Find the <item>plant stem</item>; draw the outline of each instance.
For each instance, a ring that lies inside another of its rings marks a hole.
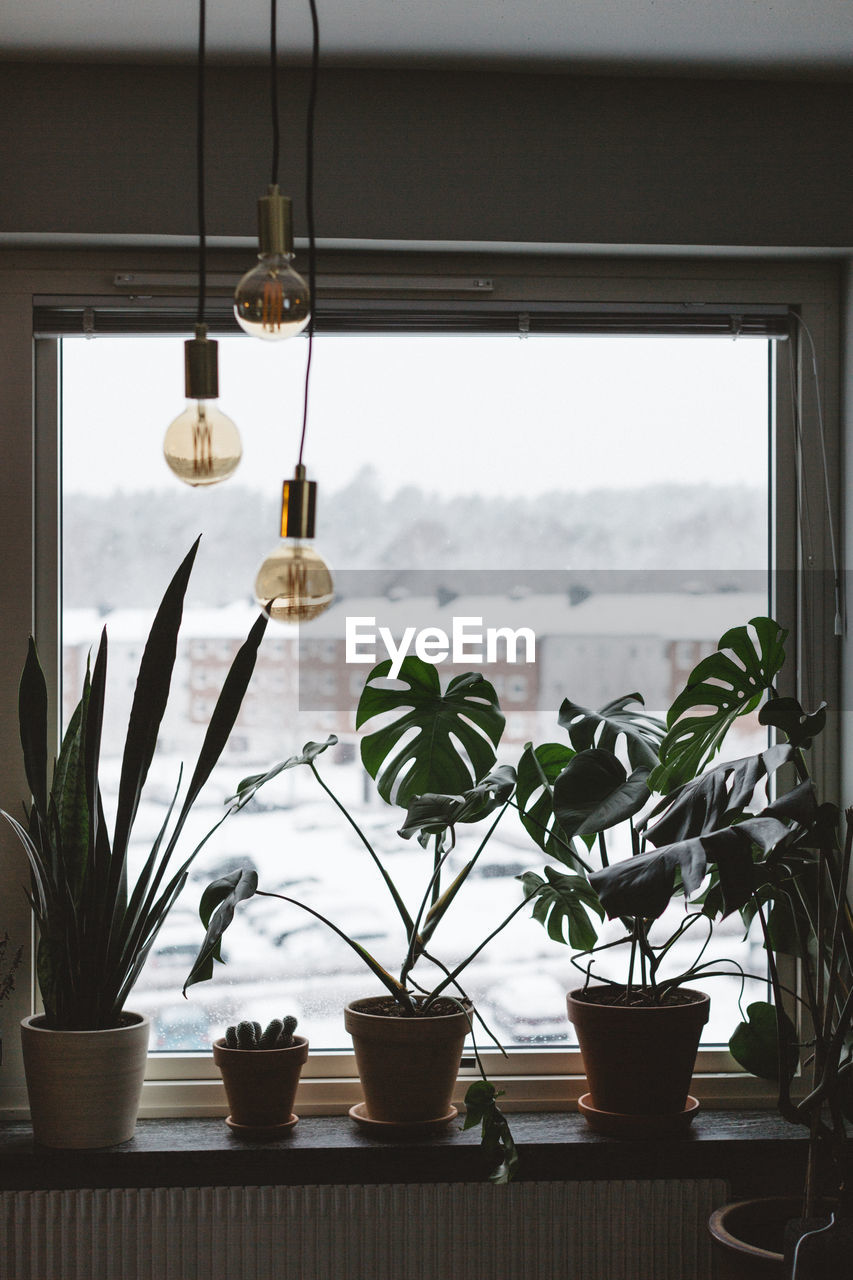
[[[310,761],[309,766],[314,776],[321,787],[332,800],[356,833],[377,867],[389,891],[408,935],[413,927],[412,920],[404,903],[390,876],[370,843],[358,825],[344,806],[323,780],[314,763]]]

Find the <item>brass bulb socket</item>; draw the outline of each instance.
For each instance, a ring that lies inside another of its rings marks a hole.
[[[306,479],[304,466],[298,465],[294,479],[283,481],[281,527],[281,537],[288,538],[311,539],[315,534],[316,500],[317,483]]]
[[[292,203],[289,197],[280,194],[278,186],[269,186],[268,194],[258,199],[258,230],[259,250],[261,254],[293,255]]]
[[[196,325],[196,338],[185,342],[185,391],[188,399],[198,400],[218,398],[218,343],[206,337],[207,330],[205,325]]]

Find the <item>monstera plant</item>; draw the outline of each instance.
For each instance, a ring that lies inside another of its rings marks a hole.
[[[784,661],[784,633],[771,618],[758,618],[723,635],[715,652],[698,664],[669,711],[666,725],[645,714],[639,694],[622,697],[595,713],[566,700],[559,716],[570,742],[527,749],[519,770],[519,800],[530,830],[544,851],[589,880],[605,913],[622,929],[576,946],[573,961],[585,974],[584,986],[569,995],[569,1015],[576,1026],[591,1088],[584,1102],[590,1123],[620,1129],[603,1114],[634,1117],[622,1130],[637,1129],[636,1116],[671,1117],[671,1128],[685,1121],[690,1076],[701,1029],[708,1016],[708,997],[687,984],[736,970],[733,962],[703,959],[715,915],[745,905],[752,882],[746,866],[756,848],[769,855],[788,835],[787,820],[805,816],[810,802],[804,790],[769,802],[757,813],[746,812],[756,789],[793,758],[795,745],[782,742],[752,757],[709,768],[725,735],[738,718],[761,711],[762,722],[782,728],[791,712],[788,700],[776,697],[775,683]],[[553,900],[553,885],[565,872],[550,865],[543,874],[522,876],[526,893],[537,890],[534,912],[557,941],[570,941],[561,902]],[[666,972],[675,944],[698,933],[695,960],[680,972]],[[626,948],[625,977],[619,982],[599,971],[599,959],[622,943]],[[662,919],[672,900],[683,893],[689,898],[686,911],[669,928]],[[679,1066],[671,1090],[660,1060]],[[678,1024],[673,1044],[664,1039],[663,1026]],[[821,726],[823,711],[805,723],[809,733]],[[619,1046],[619,1060],[611,1066],[610,1046]],[[613,858],[620,839],[628,857]],[[626,1066],[624,1045],[637,1055]],[[662,1050],[650,1060],[651,1043]]]
[[[421,1132],[447,1123],[456,1112],[449,1104],[465,1037],[479,1016],[462,983],[465,969],[539,890],[530,890],[508,915],[495,921],[463,958],[444,962],[438,953],[441,925],[464,889],[475,891],[470,879],[493,833],[515,802],[516,771],[497,763],[497,749],[505,723],[494,687],[478,673],[454,677],[443,690],[434,665],[408,656],[395,680],[388,680],[390,662],[381,663],[368,675],[357,711],[357,727],[368,727],[361,745],[362,760],[384,801],[402,810],[398,834],[405,840],[416,838],[426,853],[421,892],[414,901],[406,902],[373,844],[326,782],[319,767],[320,757],[337,739],[307,744],[302,753],[242,782],[234,803],[246,806],[273,778],[293,768],[306,768],[354,831],[380,876],[398,917],[402,936],[401,957],[394,971],[332,920],[302,901],[258,888],[257,872],[239,869],[210,884],[203,894],[200,911],[207,933],[184,989],[211,976],[223,935],[240,903],[254,895],[277,897],[315,915],[350,946],[385,992],[353,1003],[346,1009],[346,1024],[353,1036],[366,1101],[352,1110],[355,1120],[382,1133],[388,1126]],[[495,1179],[510,1178],[517,1160],[506,1120],[497,1108],[495,1087],[484,1077],[468,1090],[466,1125],[481,1124],[486,1147],[500,1157]],[[586,908],[600,911],[594,891],[582,875],[569,887],[554,890],[565,914],[586,920]]]

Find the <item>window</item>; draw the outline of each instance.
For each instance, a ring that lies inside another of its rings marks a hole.
[[[338,331],[318,339],[308,460],[321,484],[318,541],[352,594],[372,570],[377,544],[387,557],[392,543],[400,557],[396,562],[420,576],[387,587],[387,607],[402,611],[427,590],[435,597],[448,584],[434,580],[437,559],[486,574],[495,573],[493,535],[497,525],[490,503],[501,503],[503,516],[499,554],[503,566],[511,553],[520,578],[506,589],[506,598],[520,617],[534,609],[528,593],[536,574],[565,571],[566,547],[571,545],[577,558],[572,565],[587,568],[595,555],[592,578],[578,573],[567,594],[564,611],[581,625],[553,638],[548,665],[543,661],[534,690],[506,664],[495,676],[500,680],[513,751],[526,739],[559,740],[554,717],[562,695],[592,704],[636,687],[649,692],[651,709],[662,710],[670,699],[673,685],[694,661],[687,651],[713,643],[725,627],[766,608],[768,501],[774,529],[773,568],[791,568],[793,464],[784,444],[767,453],[768,402],[785,429],[787,410],[781,399],[774,404],[778,372],[768,336],[737,341],[699,335],[664,336],[572,333],[568,322],[559,327],[522,338],[515,329],[501,332],[493,314],[480,312],[467,333],[457,318],[449,335],[432,319],[429,333],[413,333],[417,325],[398,323],[398,331],[382,339],[377,331],[383,327],[369,307],[341,308]],[[121,478],[128,437],[145,442],[145,466],[159,467],[159,442],[167,423],[180,410],[180,338],[142,336],[100,337],[90,344],[81,338],[62,337],[62,399],[65,433],[63,516],[65,530],[63,671],[67,687],[78,688],[81,658],[97,614],[146,597],[149,609],[196,529],[199,496],[207,503],[206,512],[221,504],[223,528],[233,530],[234,488],[251,481],[253,467],[258,467],[268,512],[258,519],[252,547],[204,548],[215,567],[208,582],[197,582],[196,604],[215,608],[220,614],[247,595],[256,564],[275,537],[276,495],[270,491],[270,475],[287,475],[292,467],[295,433],[282,428],[288,405],[281,386],[282,348],[268,364],[276,373],[231,374],[231,341],[223,336],[222,403],[227,411],[226,386],[252,386],[257,408],[241,414],[231,405],[244,434],[247,470],[223,489],[206,494],[169,489],[169,523],[160,517],[156,497],[139,503],[134,498],[141,474],[135,469],[118,481],[126,488],[121,523],[115,521],[115,504],[94,474],[91,455],[94,439],[79,430],[95,431],[91,388],[104,385],[103,376],[113,377],[114,401],[122,402],[122,432],[99,436],[98,457],[114,452]],[[567,955],[546,939],[539,926],[519,921],[533,931],[519,934],[519,942],[495,943],[496,966],[479,981],[496,1029],[519,1049],[511,1070],[514,1076],[530,1071],[542,1077],[537,1094],[544,1101],[560,1095],[548,1072],[559,1078],[573,1060],[552,1047],[564,1042],[562,994],[569,982]],[[263,1006],[256,1016],[280,1011],[283,999],[296,1007],[314,1046],[336,1048],[336,1013],[326,1013],[329,1002],[288,977],[300,964],[325,987],[350,958],[334,956],[331,941],[295,912],[261,911],[258,903],[250,905],[243,934],[230,940],[228,977],[237,985],[259,981],[245,956],[263,952],[262,965],[277,978],[263,983]],[[695,419],[712,393],[732,394],[734,376],[720,365],[704,375],[706,392],[697,396],[694,387],[671,377],[674,364],[691,361],[703,349],[710,361],[732,360],[727,370],[743,363],[745,381],[728,406],[750,399],[751,435],[747,457],[745,420],[735,416],[737,434],[716,452],[743,455],[743,469],[732,483],[752,487],[731,501],[732,518],[725,519],[712,507],[699,510],[707,531],[687,548],[685,536],[675,539],[670,522],[696,517],[696,503],[683,494],[666,516],[660,501],[653,503],[656,529],[650,533],[640,516],[644,503],[636,491],[658,479],[670,486],[670,497],[686,478],[694,496],[705,487],[711,460],[686,443],[703,434]],[[699,292],[755,304],[755,315],[767,317],[770,329],[789,302],[807,305],[810,283],[766,277],[716,280],[710,270],[701,281],[684,281],[673,272],[663,281],[651,272],[626,282],[614,274],[603,285],[589,278],[554,281],[536,276],[509,285],[526,305],[534,305],[538,294],[559,291],[561,297],[586,301],[597,290],[608,304],[608,318],[620,313],[612,298],[630,298],[635,308],[623,307],[622,316],[636,316],[643,300],[653,315],[661,297],[695,301]],[[266,688],[277,698],[293,700],[297,692],[280,677],[293,664],[290,642],[269,630],[268,684],[249,699],[231,762],[225,760],[232,779],[290,753],[281,736],[281,717],[271,714]],[[332,641],[326,636],[319,649],[316,685],[311,690],[309,672],[297,691],[308,707],[293,734],[297,748],[309,737],[321,738],[328,731],[340,732],[344,715],[352,716],[358,683],[350,670],[339,679]],[[317,823],[314,801],[302,786],[311,779],[290,776],[285,794],[271,797],[272,811],[252,818],[254,831],[247,830],[248,815],[241,815],[223,829],[232,843],[227,849],[213,848],[210,860],[251,858],[272,864],[283,821],[300,803],[309,823]],[[645,602],[639,624],[626,627],[626,590],[605,590],[605,575],[618,568],[631,573],[672,574],[672,546],[678,542],[678,590],[659,592],[690,603],[689,613],[695,618],[707,602],[711,604],[700,628],[663,624],[659,602],[650,602],[646,591],[633,593]],[[251,607],[229,614],[230,631],[192,632],[199,673],[192,680],[191,718],[205,720],[234,643],[247,631]],[[576,445],[577,423],[591,412],[580,384],[593,369],[601,397],[623,393],[631,425],[626,448],[604,447],[595,461],[594,446],[602,446],[604,427],[596,416],[580,457]],[[498,482],[511,471],[516,489],[473,490],[465,487],[465,468],[476,469],[461,447],[459,421],[447,409],[451,399],[466,425],[471,424],[480,455],[488,455],[495,439],[494,413],[509,410],[500,428],[509,445],[497,464],[489,463]],[[146,548],[158,567],[147,584],[122,582],[120,573],[110,580],[109,563],[115,552],[115,564],[131,518],[145,521]],[[511,875],[545,860],[519,849],[515,831],[483,874],[483,893],[497,906],[506,891],[515,892]],[[307,885],[331,916],[379,945],[388,928],[372,890],[357,919],[350,917],[350,901],[331,904],[318,886]],[[164,933],[161,972],[172,972],[175,950],[200,928],[194,918],[199,892],[209,875],[201,867],[192,884],[187,909],[180,907]],[[355,455],[367,456],[378,470],[374,476],[345,471],[341,448],[326,452],[323,445],[339,431],[342,418]],[[328,768],[345,793],[358,785],[351,737]],[[418,463],[417,483],[404,488],[411,466],[402,435],[406,429],[431,442],[428,463]],[[526,997],[520,994],[515,956],[528,952],[534,945],[543,974],[533,996],[533,979],[527,979]],[[121,393],[140,367],[146,369],[146,387],[152,389],[145,414],[136,419],[134,398],[122,400]],[[80,531],[84,518],[112,531],[97,558],[86,554]],[[628,491],[619,504],[598,512],[602,476],[618,475]],[[152,1064],[153,1077],[173,1078],[185,1070],[190,1077],[207,1068],[188,1059],[182,1064],[173,1060]],[[313,1093],[317,1106],[346,1102],[346,1084],[336,1088],[318,1083]],[[528,392],[533,381],[540,389],[546,376],[554,377],[546,400],[560,410],[550,418]],[[557,503],[546,511],[542,497],[554,488],[576,496],[568,520]],[[174,755],[186,750],[183,728],[164,725],[164,749]],[[464,352],[463,365],[451,389],[448,378],[435,379],[436,367],[446,371],[451,363],[450,346]],[[347,1075],[345,1056],[313,1064],[317,1076]],[[94,594],[79,572],[89,559],[106,566]],[[779,579],[776,608],[794,616],[792,583]],[[37,600],[50,595],[50,551],[40,559]],[[235,358],[260,359],[271,350],[235,338]],[[123,663],[113,643],[112,673],[119,682],[133,672],[132,662]],[[679,425],[675,436],[655,435],[665,418],[663,399]],[[295,342],[286,357],[297,369],[292,380],[298,394],[303,349]],[[105,361],[113,372],[93,379],[91,372],[112,344],[120,354]],[[650,374],[656,400],[640,410],[643,378]],[[50,377],[43,371],[40,413],[50,409]],[[725,551],[711,541],[724,523],[726,535],[738,539]],[[386,421],[377,425],[376,400],[380,389],[389,404]],[[429,359],[413,366],[401,352],[429,349]],[[343,409],[329,397],[327,386],[344,387],[347,393]],[[566,682],[565,666],[583,661],[582,678]],[[163,990],[157,997],[167,1019],[177,986],[172,983],[167,1001]],[[371,314],[370,332],[353,332],[358,313]],[[474,530],[462,536],[456,514],[464,507]],[[41,332],[55,332],[64,325],[42,312]],[[51,364],[55,338],[43,343],[42,369]],[[171,373],[155,362],[155,350],[170,351]],[[578,331],[595,323],[575,309],[572,324]],[[329,367],[324,381],[322,363],[337,347],[341,364]],[[357,969],[350,995],[364,994],[364,979]],[[167,1048],[175,1042],[165,1023],[157,1041]],[[658,310],[659,327],[667,327],[674,308]],[[537,367],[536,377],[518,373],[522,360]],[[421,416],[414,426],[406,422],[413,400]],[[207,1018],[210,1029],[222,1022],[221,1007]],[[381,349],[383,342],[396,344],[392,363]],[[595,368],[593,349],[607,351],[602,366]],[[102,593],[121,589],[137,593],[123,599]],[[190,512],[185,527],[189,536],[181,539],[181,510]],[[725,1062],[724,1054],[705,1058],[709,1068]],[[418,307],[394,308],[395,315],[416,315]],[[562,542],[554,535],[552,524],[562,516]],[[613,561],[627,547],[631,553],[627,565]],[[358,524],[363,517],[379,515],[379,525]],[[215,544],[212,519],[204,540]],[[51,492],[47,478],[38,490],[43,497]],[[420,305],[434,315],[435,303],[427,299]],[[78,414],[80,404],[87,405],[88,424]],[[268,422],[270,404],[276,404],[276,422]],[[451,583],[454,609],[462,596]],[[39,614],[44,621],[50,604],[43,600]],[[820,631],[822,620],[815,616],[808,624]],[[568,478],[558,472],[565,455]],[[76,454],[68,449],[75,438],[80,441]],[[529,443],[545,419],[543,434]],[[500,973],[510,957],[512,973]],[[209,1014],[208,1001],[197,1001],[193,1000]],[[233,571],[231,582],[225,578],[225,565]],[[258,838],[262,821],[269,834]],[[140,635],[126,641],[138,648]],[[527,1011],[523,1020],[514,1011],[521,1007]],[[524,501],[528,492],[537,495],[534,502]],[[405,846],[399,857],[412,858]],[[537,717],[544,706],[546,724]],[[203,576],[201,559],[195,577]],[[740,577],[731,580],[735,564]],[[714,1038],[724,1038],[721,1026]],[[560,310],[550,306],[549,317]],[[747,595],[753,597],[744,613]]]

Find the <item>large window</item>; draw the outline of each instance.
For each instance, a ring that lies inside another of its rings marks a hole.
[[[726,629],[768,610],[769,339],[560,333],[419,333],[323,334],[316,343],[309,456],[322,489],[318,542],[337,572],[338,599],[329,614],[302,629],[270,627],[250,696],[227,755],[187,831],[188,845],[212,825],[240,780],[334,731],[340,744],[322,763],[328,781],[376,841],[414,910],[429,877],[432,856],[396,835],[403,813],[385,804],[366,781],[354,733],[355,702],[370,667],[346,660],[346,617],[373,618],[399,636],[410,626],[451,626],[454,616],[535,632],[535,653],[487,665],[508,719],[500,762],[516,764],[525,743],[566,740],[556,718],[563,697],[594,707],[637,689],[660,716],[693,665]],[[304,343],[273,347],[236,336],[221,339],[222,405],[244,429],[245,460],[231,485],[191,492],[174,479],[161,458],[161,430],[175,412],[183,345],[178,337],[109,337],[63,340],[63,711],[69,719],[90,648],[105,623],[111,636],[110,714],[103,749],[106,776],[117,783],[122,734],[151,608],[198,529],[204,534],[172,704],[139,822],[138,857],[143,858],[176,782],[180,761],[196,749],[229,662],[251,622],[253,573],[275,536],[277,483],[296,447]],[[226,942],[227,966],[183,1002],[179,991],[203,933],[196,911],[202,886],[223,870],[246,864],[259,870],[262,887],[295,896],[331,918],[392,969],[402,958],[399,925],[390,897],[352,832],[305,768],[282,776],[252,808],[231,819],[198,859],[186,890],[158,938],[134,999],[153,1019],[154,1049],[203,1049],[231,1020],[295,1011],[313,1046],[343,1049],[342,1006],[376,985],[355,954],[312,916],[279,901],[256,899],[241,910]],[[525,911],[473,964],[464,985],[507,1047],[568,1044],[563,993],[579,979],[567,955]],[[456,964],[520,901],[519,873],[540,869],[545,859],[511,811],[478,864],[478,876],[434,938],[433,950]],[[734,1019],[731,988],[719,990],[705,1040],[724,1042]],[[713,944],[754,971],[761,960],[731,927]],[[149,392],[129,399],[121,394],[141,369]],[[673,965],[690,966],[692,935],[672,953]],[[460,829],[459,866],[480,837]],[[599,971],[617,977],[625,957],[612,952]],[[448,660],[438,667],[445,680],[466,667]],[[729,743],[736,755],[753,744]]]
[[[576,274],[496,279],[493,308],[426,292],[397,304],[393,287],[339,303],[316,338],[307,463],[321,487],[317,542],[335,571],[338,600],[309,637],[270,625],[244,712],[187,836],[210,828],[239,780],[333,731],[341,741],[323,760],[327,781],[356,812],[406,893],[420,893],[427,873],[420,847],[395,835],[401,816],[377,798],[360,765],[353,713],[368,666],[343,662],[345,617],[373,615],[390,626],[435,625],[454,614],[536,631],[536,662],[488,668],[508,719],[500,760],[515,764],[525,741],[565,741],[556,713],[564,696],[589,706],[638,689],[652,714],[662,714],[689,670],[727,628],[771,608],[792,631],[794,667],[801,685],[808,674],[801,652],[831,673],[831,619],[825,579],[816,577],[809,603],[795,574],[804,498],[809,500],[811,547],[825,557],[823,482],[807,449],[798,473],[795,426],[814,430],[814,410],[795,344],[780,340],[791,304],[808,313],[824,374],[834,369],[823,282],[785,272],[641,269],[597,274],[587,266]],[[245,458],[233,481],[207,492],[181,487],[161,461],[162,435],[183,404],[181,303],[107,298],[101,277],[91,297],[38,300],[35,626],[48,668],[54,634],[63,721],[73,707],[88,650],[105,622],[112,646],[104,777],[119,753],[142,641],[162,588],[197,533],[204,534],[187,606],[173,700],[140,818],[140,850],[174,785],[179,761],[193,759],[227,664],[255,615],[251,589],[257,566],[277,537],[279,481],[291,473],[298,445],[305,340],[269,346],[221,331],[221,405],[241,427]],[[155,1021],[148,1109],[203,1108],[218,1099],[205,1046],[234,1016],[296,1013],[314,1048],[303,1108],[335,1109],[355,1099],[340,1009],[373,986],[351,953],[297,908],[269,901],[249,903],[226,940],[227,965],[185,1002],[179,992],[202,933],[196,910],[203,885],[224,867],[255,865],[266,888],[282,887],[325,912],[393,967],[401,951],[381,885],[345,826],[305,771],[293,771],[253,809],[230,819],[204,853],[160,937],[134,999]],[[558,1102],[577,1090],[564,1077],[579,1068],[565,1017],[564,991],[576,983],[569,956],[524,912],[472,968],[465,983],[514,1059],[487,1063],[526,1104]],[[520,899],[517,875],[546,861],[510,813],[483,861],[475,891],[445,923],[444,958],[462,955]],[[735,1017],[737,985],[716,979],[702,1068],[713,1073],[732,1068],[723,1046]],[[714,946],[760,972],[761,950],[732,925],[718,932]],[[755,1096],[735,1077],[710,1076],[706,1088],[725,1097]],[[823,385],[831,464],[835,381]],[[733,750],[755,746],[759,727],[747,724]],[[62,580],[61,611],[51,620],[54,581]],[[831,782],[835,765],[831,734],[823,766]],[[54,450],[50,415],[62,420]],[[443,680],[465,667],[440,665]],[[163,1081],[184,1079],[179,1096]]]

